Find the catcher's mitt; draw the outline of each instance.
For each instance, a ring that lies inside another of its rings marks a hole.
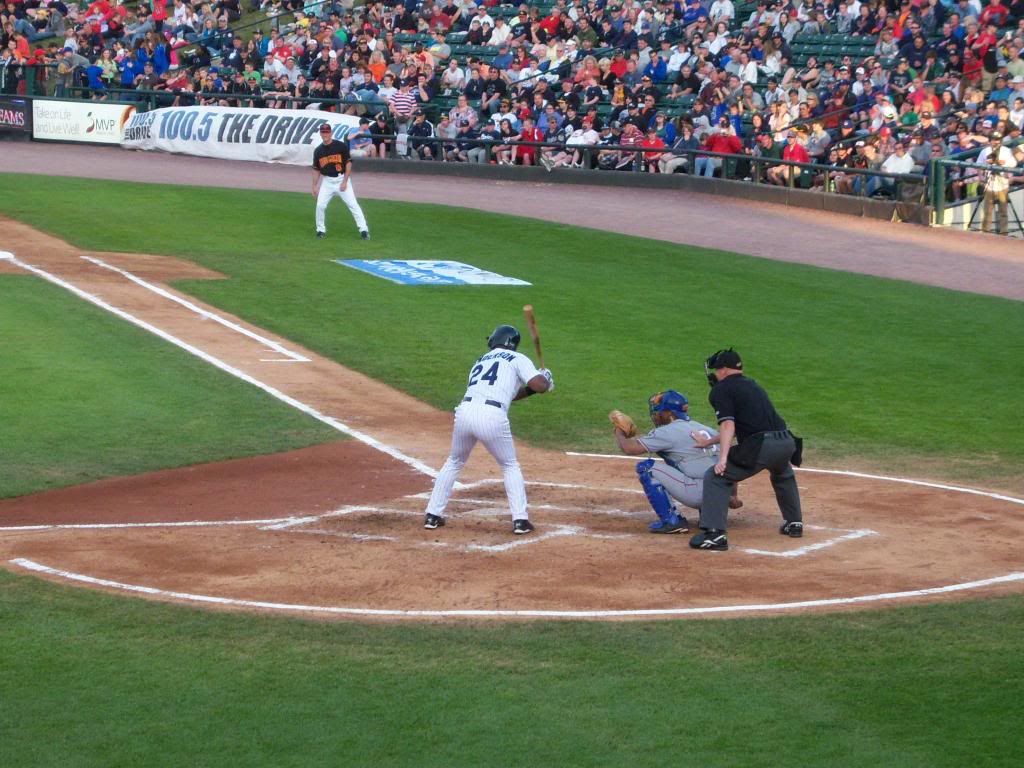
[[[636,425],[633,420],[629,416],[618,410],[612,410],[608,415],[610,421],[615,427],[623,432],[626,437],[634,437],[637,433]]]

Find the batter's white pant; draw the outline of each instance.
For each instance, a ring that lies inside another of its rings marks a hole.
[[[359,231],[368,231],[366,221],[354,191],[352,179],[350,178],[344,192],[339,188],[343,177],[325,177],[321,178],[316,207],[316,231],[326,233],[325,218],[326,207],[334,196],[340,197],[347,206]]]
[[[662,462],[656,462],[651,471],[652,478],[662,485],[671,497],[685,506],[694,509],[700,509],[703,495],[703,478],[691,478],[679,470]]]
[[[505,409],[480,402],[464,402],[456,409],[451,452],[436,480],[426,511],[430,514],[443,516],[455,483],[477,441],[483,443],[502,469],[505,488],[513,519],[528,519],[525,485],[520,465],[517,459],[509,421]]]

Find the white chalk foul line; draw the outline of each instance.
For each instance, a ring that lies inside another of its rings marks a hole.
[[[291,524],[295,518],[280,518],[276,519],[248,520],[202,521],[151,522],[131,523],[56,524],[9,526],[0,526],[0,533],[15,532],[31,532],[51,530],[91,530],[114,529],[159,528],[211,527],[224,526],[266,526],[269,530],[276,525]]]
[[[388,445],[365,433],[351,427],[337,419],[333,418],[238,369],[214,356],[159,328],[44,270],[21,261],[8,252],[1,256],[19,267],[67,290],[77,296],[179,347],[221,370],[258,388],[277,399],[342,433],[346,434],[430,477],[436,477],[438,472],[421,461],[405,454],[393,446]]]
[[[596,610],[502,610],[478,609],[448,610],[407,610],[308,605],[247,600],[164,590],[152,587],[128,584],[57,569],[23,558],[9,560],[11,565],[53,577],[127,592],[184,601],[235,607],[306,613],[317,613],[338,615],[413,618],[431,617],[440,618],[618,618],[697,615],[782,611],[860,604],[941,595],[1023,581],[1024,573],[1017,572],[986,579],[923,589],[847,597],[780,603],[652,609]]]
[[[265,345],[267,348],[285,356],[287,360],[269,359],[260,362],[310,362],[309,358],[293,352],[277,342],[252,331],[217,314],[204,309],[196,304],[141,278],[136,275],[97,258],[83,255],[80,258],[97,266],[114,272],[145,289],[182,306],[201,317],[214,321],[229,329]]]
[[[797,473],[802,472],[833,475],[899,483],[917,486],[981,496],[1024,506],[1024,499],[1003,494],[966,487],[900,477],[877,475],[852,471],[837,470],[802,467],[793,467]],[[565,455],[590,458],[609,459],[635,459],[631,456],[566,451]]]

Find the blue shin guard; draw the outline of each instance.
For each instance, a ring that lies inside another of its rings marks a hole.
[[[654,460],[650,459],[636,463],[636,469],[640,483],[651,506],[659,519],[648,527],[653,533],[672,533],[685,531],[687,527],[684,519],[676,512],[676,508],[664,487],[653,478],[651,471],[654,465]]]

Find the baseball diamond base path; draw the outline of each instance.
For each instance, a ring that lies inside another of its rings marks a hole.
[[[689,192],[616,187],[530,183],[361,172],[356,160],[355,183],[359,197],[433,203],[532,217],[573,225],[613,231],[689,245],[721,249],[776,260],[811,265],[1020,300],[1024,300],[1024,244],[1011,238],[887,222]],[[155,152],[129,151],[111,147],[5,142],[0,170],[12,172],[300,192],[309,195],[309,170],[303,167],[199,158]]]
[[[0,563],[11,570],[118,592],[233,609],[259,609],[342,617],[537,616],[620,618],[777,610],[844,609],[866,595],[871,602],[932,599],[968,584],[954,595],[995,594],[1024,590],[1024,564],[1018,544],[1024,531],[1024,501],[865,478],[801,472],[799,479],[809,523],[802,540],[778,536],[779,514],[766,476],[743,483],[744,509],[732,515],[730,553],[698,553],[687,549],[687,536],[653,536],[645,531],[652,514],[635,480],[632,462],[557,453],[519,445],[536,533],[514,538],[495,465],[481,448],[473,455],[451,504],[449,525],[432,532],[422,529],[422,516],[434,472],[447,455],[453,416],[173,290],[165,281],[186,276],[215,279],[219,275],[167,257],[86,253],[15,221],[0,219],[4,272],[30,273],[70,290],[357,439],[283,454],[169,470],[0,501]]]

